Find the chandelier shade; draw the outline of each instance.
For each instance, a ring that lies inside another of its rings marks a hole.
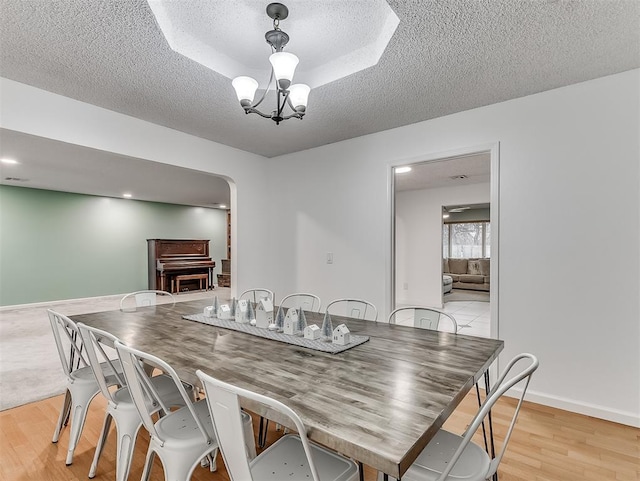
[[[234,78],[232,83],[239,101],[246,114],[255,113],[265,118],[271,118],[278,126],[281,121],[293,118],[302,119],[306,111],[310,87],[304,84],[292,84],[294,74],[299,61],[298,57],[291,53],[282,51],[289,41],[289,36],[279,28],[279,21],[288,17],[288,10],[285,5],[278,3],[270,3],[266,10],[268,16],[273,19],[273,29],[266,32],[265,39],[272,49],[272,53],[269,58],[271,66],[271,73],[267,87],[258,101],[254,103],[255,92],[258,88],[258,82],[250,77],[242,76]],[[256,108],[264,101],[272,82],[274,82],[276,101],[276,109],[268,113],[262,112]],[[286,107],[290,109],[290,113],[285,112]]]
[[[232,85],[234,88],[239,101],[240,101],[241,105],[250,105],[253,101],[255,94],[258,87],[258,82],[254,79],[250,77],[245,76],[241,76],[236,78],[232,81]]]
[[[273,69],[274,75],[281,89],[287,89],[291,84],[295,70],[299,62],[299,60],[297,56],[291,53],[283,52],[277,52],[268,57]]]
[[[310,87],[305,84],[294,84],[289,87],[289,100],[296,110],[306,110],[306,108],[310,91]]]

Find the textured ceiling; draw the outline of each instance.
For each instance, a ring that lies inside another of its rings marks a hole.
[[[354,0],[328,3],[315,0],[287,0],[289,15],[279,23],[280,29],[289,35],[290,41],[283,51],[295,54],[302,60],[295,70],[294,83],[304,83],[314,88],[375,65],[383,53],[399,22],[398,18],[385,0]],[[190,0],[186,3],[169,0],[149,0],[149,4],[164,35],[172,49],[231,79],[240,76],[252,76],[266,89],[269,76],[268,56],[273,52],[265,40],[265,32],[273,29],[273,21],[266,13],[264,0],[215,0]],[[242,41],[228,41],[238,38],[238,27],[241,23],[244,35]],[[315,31],[313,36],[308,35],[308,31]]]
[[[405,173],[395,173],[395,190],[399,192],[403,191],[451,187],[482,183],[489,183],[491,179],[490,153],[480,153],[455,157],[434,162],[424,162],[411,165],[412,171]]]
[[[271,157],[384,130],[640,67],[640,3],[634,0],[531,1],[465,0],[394,0],[387,2],[401,21],[377,65],[311,90],[307,115],[302,121],[292,119],[278,126],[264,118],[245,114],[238,104],[229,79],[173,51],[160,30],[146,0],[50,0],[44,1],[0,0],[0,74],[4,77],[247,151]],[[229,44],[243,44],[250,39],[240,19],[232,12],[210,24],[236,22],[235,35],[228,39]],[[320,40],[325,24],[310,25],[303,34]],[[283,23],[283,28],[306,19],[302,8]]]
[[[120,198],[126,192],[131,193],[134,200],[139,200],[215,208],[223,204],[229,207],[230,191],[228,183],[222,178],[201,172],[125,156],[4,129],[0,129],[0,157],[18,160],[19,164],[8,165],[0,162],[0,184],[32,188]],[[21,180],[6,180],[7,177]]]

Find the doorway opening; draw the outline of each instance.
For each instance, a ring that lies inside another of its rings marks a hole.
[[[498,239],[498,144],[476,148],[472,148],[396,165],[392,170],[392,277],[391,288],[392,308],[412,305],[438,308],[458,314],[458,323],[464,327],[460,333],[490,337],[498,337],[497,269],[499,248]]]

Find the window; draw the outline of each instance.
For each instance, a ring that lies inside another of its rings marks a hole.
[[[454,223],[444,224],[443,229],[443,256],[446,258],[486,258],[490,257],[490,222],[466,222],[464,223]]]

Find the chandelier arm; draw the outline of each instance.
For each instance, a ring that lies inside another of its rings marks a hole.
[[[304,115],[304,113],[298,112],[296,111],[290,115],[282,117],[282,119],[283,121],[288,119],[295,118],[302,119]]]
[[[272,81],[274,77],[274,71],[272,67],[270,77],[268,82],[267,87],[262,95],[262,96],[258,102],[251,106],[251,108],[255,108],[259,106],[265,98],[270,86]]]
[[[282,113],[288,100],[289,92],[288,90],[284,90],[278,89],[277,115],[277,117],[282,117]],[[280,95],[284,95],[282,99],[280,99]]]
[[[291,110],[297,114],[305,115],[304,114],[304,112],[298,111],[293,105],[291,101],[289,96],[287,96],[287,103]],[[292,115],[288,117],[286,118],[290,118],[294,116]],[[302,118],[301,116],[297,118]]]
[[[272,117],[272,115],[270,114],[266,114],[252,107],[247,107],[246,106],[245,111],[246,114],[253,113],[257,114],[265,118],[271,119]]]

